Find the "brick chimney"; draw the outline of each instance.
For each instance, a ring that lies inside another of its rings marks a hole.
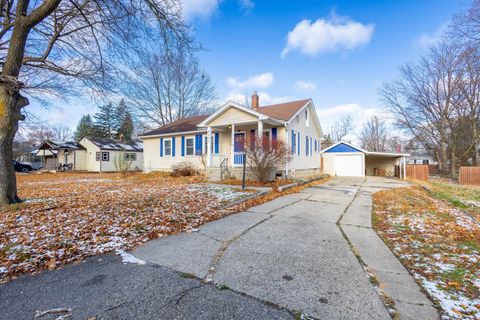
[[[257,93],[257,91],[254,91],[251,97],[252,101],[251,102],[251,107],[253,110],[257,110],[259,107],[259,97]]]

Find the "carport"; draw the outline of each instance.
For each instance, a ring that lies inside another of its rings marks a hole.
[[[324,173],[334,176],[386,176],[406,178],[406,158],[409,154],[400,153],[378,152],[370,152],[347,142],[341,141],[327,148],[322,151],[322,168]]]

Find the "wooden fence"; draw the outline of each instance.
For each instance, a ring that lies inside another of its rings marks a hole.
[[[473,167],[460,167],[459,178],[459,183],[463,185],[480,185],[480,167],[475,167],[471,166]]]
[[[421,180],[428,181],[429,179],[429,165],[428,165],[407,164],[409,165],[406,165],[406,176],[408,180]]]

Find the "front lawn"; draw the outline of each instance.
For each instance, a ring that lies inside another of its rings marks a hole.
[[[229,187],[221,188],[200,183],[205,181],[200,177],[172,178],[165,174],[137,174],[126,177],[122,177],[116,174],[66,173],[44,173],[40,174],[18,175],[19,194],[27,203],[3,208],[0,217],[0,281],[9,279],[22,273],[28,273],[80,260],[87,256],[116,250],[120,252],[151,239],[185,230],[191,230],[207,222],[224,216],[240,209],[236,207],[223,209],[226,203],[251,195],[251,192]]]
[[[410,272],[429,294],[441,309],[445,318],[452,319],[480,319],[480,223],[471,213],[470,206],[455,205],[454,197],[466,202],[466,199],[479,199],[478,189],[465,190],[465,188],[447,187],[431,183],[432,188],[430,192],[420,185],[399,189],[395,189],[374,193],[374,207],[373,220],[374,226],[380,236]]]
[[[42,174],[17,175],[19,194],[27,202],[21,204],[1,208],[0,219],[0,282],[7,281],[23,273],[31,273],[46,269],[53,269],[67,263],[79,261],[88,256],[114,251],[120,254],[127,260],[133,258],[124,251],[149,240],[183,231],[191,232],[205,223],[268,201],[280,196],[298,191],[311,185],[323,183],[326,179],[290,189],[283,192],[274,191],[257,198],[245,199],[251,196],[254,190],[242,190],[238,187],[208,184],[201,176],[175,178],[165,173],[135,174],[125,177],[115,174],[77,173],[42,173]],[[228,205],[239,200],[247,200],[232,206]]]

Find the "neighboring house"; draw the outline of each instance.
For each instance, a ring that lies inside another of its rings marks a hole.
[[[55,142],[47,140],[40,145],[37,155],[42,159],[44,168],[48,170],[71,170],[82,171],[105,172],[112,172],[117,171],[117,164],[121,156],[127,161],[131,161],[131,170],[143,170],[143,144],[140,142],[125,143],[110,139],[91,137],[87,137],[78,142]]]
[[[434,165],[438,165],[438,163],[432,155],[432,152],[430,152],[419,142],[413,139],[406,144],[404,148],[410,155],[407,161],[408,164],[421,164]]]
[[[406,163],[406,159],[410,155],[405,153],[374,152],[370,152],[346,142],[341,141],[323,150],[322,151],[322,167],[324,173],[334,176],[359,176],[357,177],[378,175],[383,176],[396,176],[395,167],[400,168],[398,173],[401,177],[405,177]]]
[[[71,170],[85,170],[85,161],[86,151],[84,147],[78,143],[72,141],[64,142],[45,140],[38,146],[37,156],[40,157],[43,164],[43,168],[47,170],[56,170],[68,167]]]
[[[118,161],[123,161],[119,159],[124,156],[124,160],[131,161],[131,170],[143,170],[143,165],[144,161],[143,156],[143,143],[136,141],[128,143],[124,142],[120,142],[110,139],[91,137],[85,137],[78,143],[86,149],[86,156],[85,167],[87,171],[102,172],[112,172],[117,171],[117,165]]]
[[[245,139],[257,135],[273,140],[281,140],[285,142],[291,154],[291,160],[277,170],[285,176],[296,176],[320,172],[320,141],[323,135],[319,120],[312,100],[308,99],[260,107],[258,94],[254,93],[252,97],[252,107],[247,107],[235,102],[229,101],[211,115],[196,116],[176,121],[162,127],[147,132],[140,137],[144,142],[144,164],[145,172],[156,171],[170,171],[173,165],[187,160],[199,169],[205,169],[209,178],[217,180],[220,176],[221,166],[229,171],[232,176],[240,177],[243,164],[243,149]]]

